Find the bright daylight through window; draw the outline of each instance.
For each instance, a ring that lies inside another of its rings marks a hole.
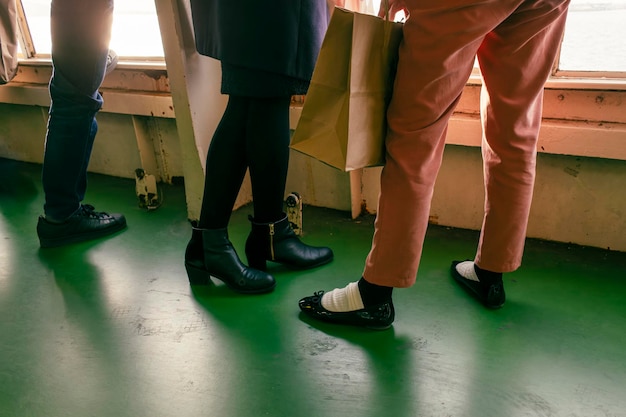
[[[626,0],[572,0],[570,7],[559,63],[559,69],[566,71],[607,71],[626,72]]]
[[[119,56],[143,58],[163,57],[163,51],[159,27],[154,0],[119,0],[115,2],[113,28],[110,46]],[[50,33],[50,0],[22,0],[29,27],[37,55],[49,55],[51,50]]]
[[[626,35],[626,0],[572,0],[558,68],[565,71],[601,71],[626,72],[626,49],[624,41]],[[111,46],[121,57],[163,57],[163,52],[154,0],[115,1],[114,24]],[[37,54],[46,56],[50,54],[49,24],[50,0],[22,0]],[[359,6],[362,10],[370,12],[378,6],[380,0],[349,0],[350,4]]]

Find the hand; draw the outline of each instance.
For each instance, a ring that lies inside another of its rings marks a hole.
[[[405,16],[409,17],[409,12],[406,4],[406,0],[388,0],[389,8],[389,20],[393,20],[398,12],[403,11]],[[380,6],[379,13],[378,12],[379,17],[385,17],[384,4],[385,0],[381,0]]]
[[[345,0],[327,0],[327,3],[331,10],[335,7],[345,8]]]

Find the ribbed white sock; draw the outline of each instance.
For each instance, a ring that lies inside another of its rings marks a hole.
[[[480,282],[475,270],[474,266],[474,262],[470,261],[463,261],[456,265],[455,267],[458,273],[465,278],[473,281]]]
[[[364,308],[357,282],[351,282],[346,287],[339,289],[335,289],[329,292],[324,293],[321,302],[322,306],[327,310],[334,312],[344,312],[360,310]]]

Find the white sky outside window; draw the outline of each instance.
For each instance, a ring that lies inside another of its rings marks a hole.
[[[112,36],[110,46],[119,56],[146,58],[163,57],[163,51],[159,27],[154,0],[119,0],[115,2]],[[50,33],[50,0],[22,0],[37,55],[49,55],[51,50]]]
[[[609,71],[626,72],[626,0],[571,0],[566,29],[560,56],[559,69],[566,71]]]
[[[566,71],[607,71],[626,72],[626,0],[572,0],[565,34],[562,46],[559,69]],[[123,57],[151,58],[164,56],[154,0],[117,0],[115,4],[113,31],[110,47]],[[22,0],[37,53],[37,55],[50,55],[50,0]],[[370,13],[378,8],[381,0],[346,0],[353,8]]]

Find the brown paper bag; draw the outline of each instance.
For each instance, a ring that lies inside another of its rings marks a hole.
[[[384,139],[386,135],[386,111],[392,91],[397,61],[398,49],[402,34],[402,23],[392,22],[375,16],[358,13],[342,9],[335,9],[323,42],[298,124],[291,142],[291,148],[315,158],[331,166],[346,171],[384,164]]]
[[[17,9],[16,0],[0,0],[0,85],[7,83],[13,79],[17,72],[18,62],[18,32]]]

